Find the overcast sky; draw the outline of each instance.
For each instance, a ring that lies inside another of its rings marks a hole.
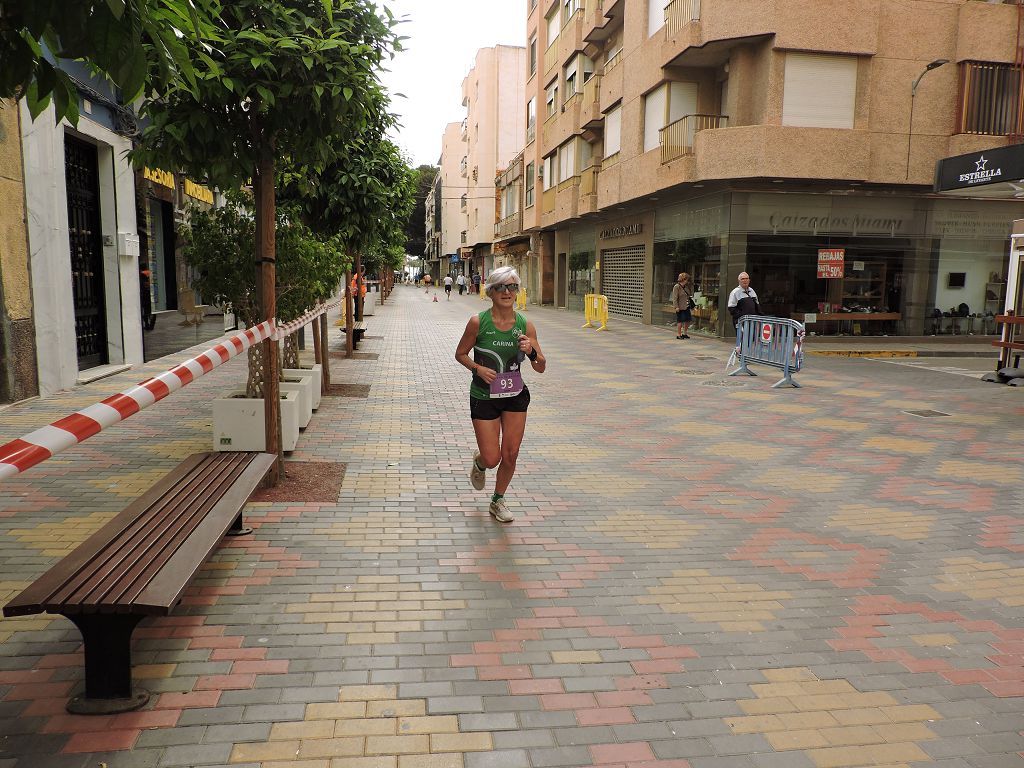
[[[402,125],[395,139],[416,166],[423,164],[436,165],[441,152],[441,143],[445,124],[462,121],[466,113],[461,104],[461,84],[473,64],[477,49],[501,44],[526,46],[526,0],[382,0],[397,18],[407,17],[408,21],[398,27],[400,34],[409,38],[404,44],[406,48],[390,65],[391,72],[384,74],[383,81],[393,95],[400,93],[406,97],[393,96],[393,111],[400,115]]]

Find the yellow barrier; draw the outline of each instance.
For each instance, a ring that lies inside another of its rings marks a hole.
[[[521,289],[517,294],[515,308],[520,309],[526,312],[527,304],[527,292],[525,289]]]
[[[483,282],[480,282],[479,295],[480,299],[486,300],[487,298],[485,287]]]
[[[586,294],[584,303],[586,323],[582,328],[594,327],[595,322],[601,323],[601,327],[597,330],[608,331],[608,301],[606,296],[598,294]]]

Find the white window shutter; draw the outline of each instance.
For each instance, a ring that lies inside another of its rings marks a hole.
[[[786,53],[785,86],[783,108],[783,124],[793,126],[853,129],[856,101],[857,75],[857,58],[852,56],[842,56],[796,53]]]
[[[660,129],[665,127],[667,87],[663,85],[646,95],[644,102],[645,113],[644,118],[644,153],[660,146]]]
[[[679,120],[688,115],[697,114],[697,103],[698,87],[696,83],[682,82],[670,82],[669,114],[669,124]]]
[[[604,156],[609,157],[619,152],[621,148],[621,107],[617,107],[606,114],[605,120],[604,141]]]

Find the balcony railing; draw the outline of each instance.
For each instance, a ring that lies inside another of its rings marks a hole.
[[[526,138],[526,144],[530,144],[535,140],[536,132],[536,122],[527,125]]]
[[[600,99],[600,87],[601,75],[594,75],[584,84],[583,91],[583,105],[599,103]]]
[[[620,48],[614,52],[606,61],[604,69],[604,74],[606,74],[621,62],[622,58],[622,49]]]
[[[461,139],[464,141],[468,140],[468,118],[462,121],[461,128]]]
[[[522,232],[522,212],[517,212],[498,221],[495,226],[495,233],[496,237],[507,237],[516,235]]]
[[[685,26],[690,23],[700,20],[701,0],[672,0],[665,10],[666,22],[666,35],[669,40]]]
[[[557,38],[554,42],[553,40],[546,50],[544,56],[544,71],[545,75],[553,69],[557,63],[558,59],[558,51]]]
[[[720,115],[687,115],[660,130],[661,162],[666,163],[683,156],[692,155],[695,134],[703,130],[714,129],[727,127],[728,117]]]
[[[580,178],[579,192],[581,196],[586,195],[592,195],[597,193],[597,182],[600,166],[595,166],[586,167],[581,173]]]

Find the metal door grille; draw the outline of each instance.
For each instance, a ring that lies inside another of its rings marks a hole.
[[[642,320],[643,300],[645,248],[641,246],[634,247],[606,250],[602,251],[601,264],[601,291],[608,299],[609,313]]]
[[[99,199],[97,150],[93,145],[65,136],[65,166],[67,193],[71,266],[78,364],[80,370],[107,363],[107,346]]]

